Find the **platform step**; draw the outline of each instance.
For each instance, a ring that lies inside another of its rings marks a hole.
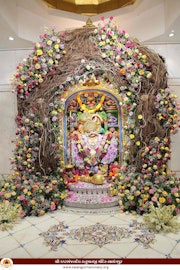
[[[94,209],[103,208],[107,208],[117,206],[119,202],[119,198],[116,196],[112,197],[108,195],[109,183],[105,183],[102,185],[96,185],[89,183],[82,182],[78,182],[69,186],[69,194],[68,198],[65,199],[64,204],[66,206],[81,208]]]

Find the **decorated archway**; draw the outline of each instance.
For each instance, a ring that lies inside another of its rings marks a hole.
[[[167,71],[163,58],[130,38],[124,30],[119,30],[112,17],[108,22],[104,22],[96,28],[90,27],[57,33],[54,29],[49,29],[41,36],[40,41],[35,44],[32,54],[19,65],[13,80],[18,102],[17,129],[14,154],[12,159],[13,173],[10,184],[5,183],[1,196],[3,198],[21,205],[25,215],[41,215],[48,211],[53,211],[62,206],[64,200],[68,195],[68,178],[64,170],[68,166],[73,179],[77,180],[77,176],[72,171],[72,165],[79,169],[82,165],[91,173],[100,174],[102,162],[110,146],[116,148],[111,162],[102,165],[108,165],[108,174],[111,163],[117,162],[120,170],[116,170],[110,189],[110,193],[117,196],[122,211],[134,211],[138,213],[148,212],[151,204],[174,205],[175,213],[179,212],[179,180],[168,168],[168,161],[170,157],[170,143],[171,135],[177,132],[179,125],[179,109],[176,101],[176,97],[169,88],[167,82]],[[108,126],[108,110],[103,107],[108,98],[114,109],[109,111],[110,123],[118,123],[113,127]],[[81,164],[76,162],[83,152],[85,155],[85,161],[81,159]],[[113,140],[109,140],[110,128],[114,130]],[[95,131],[95,138],[87,135]],[[95,148],[102,148],[101,152]],[[87,147],[88,142],[92,147]],[[77,135],[79,131],[82,135]],[[73,117],[77,118],[74,122]]]

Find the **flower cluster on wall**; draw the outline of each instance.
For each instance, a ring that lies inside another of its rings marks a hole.
[[[41,215],[48,211],[59,209],[67,195],[67,182],[62,178],[63,168],[63,145],[62,141],[63,133],[61,126],[64,115],[64,102],[63,93],[72,90],[75,85],[81,85],[89,79],[107,84],[109,88],[116,89],[116,94],[120,95],[122,102],[123,114],[123,162],[115,181],[110,187],[111,193],[119,196],[120,210],[125,211],[134,211],[141,214],[148,211],[150,205],[174,205],[175,214],[179,212],[180,200],[180,181],[173,173],[168,170],[167,164],[170,157],[170,135],[176,133],[179,127],[179,109],[176,96],[168,89],[166,67],[161,57],[136,41],[132,40],[124,30],[119,30],[112,17],[107,23],[102,17],[102,23],[96,28],[80,29],[58,33],[53,29],[49,29],[40,37],[40,41],[35,44],[33,52],[17,66],[17,70],[12,81],[18,100],[17,130],[14,142],[15,146],[14,155],[12,159],[13,171],[11,179],[1,183],[1,189],[0,194],[1,198],[22,206],[22,215]]]

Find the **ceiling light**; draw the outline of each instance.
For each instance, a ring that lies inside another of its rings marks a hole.
[[[8,39],[11,41],[13,41],[15,39],[11,36],[10,35]]]

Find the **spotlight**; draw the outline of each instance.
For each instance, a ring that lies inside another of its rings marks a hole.
[[[169,37],[173,37],[175,34],[174,30],[171,30],[170,34],[169,32]]]
[[[15,39],[11,36],[10,35],[8,39],[11,41],[13,41]]]

